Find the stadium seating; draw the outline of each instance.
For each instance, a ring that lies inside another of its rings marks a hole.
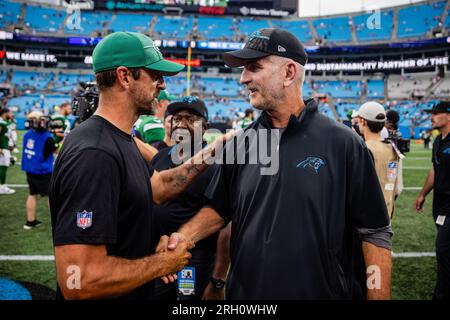
[[[115,19],[111,23],[108,29],[112,32],[123,31],[139,32],[144,33],[148,33],[149,29],[153,16],[148,14],[143,14],[135,13],[137,14],[127,13],[117,13]]]
[[[278,20],[272,20],[271,22],[273,27],[276,28],[280,28],[285,29],[289,31],[299,38],[302,42],[307,43],[311,41],[312,37],[312,32],[310,27],[307,21],[301,20],[292,20],[288,21]]]
[[[238,32],[242,37],[246,38],[253,32],[259,29],[264,28],[269,28],[270,26],[267,20],[263,19],[255,18],[238,18]]]
[[[381,80],[374,80],[368,79],[367,82],[366,98],[384,98],[384,81],[380,79]]]
[[[322,81],[314,81],[313,85],[311,86],[311,90],[316,93],[329,95],[335,98],[359,98],[362,93],[362,85],[361,81],[348,80],[344,81],[338,80],[340,81]]]
[[[20,3],[13,2],[7,1],[1,1],[0,4],[0,28],[3,28],[8,26],[12,24],[16,24],[18,22],[18,18],[20,15],[21,8],[22,4]]]
[[[6,70],[0,70],[0,84],[6,81],[7,80],[7,76],[8,74]]]
[[[398,37],[401,38],[425,36],[428,31],[437,26],[443,10],[445,6],[445,1],[441,1],[430,4],[424,4],[400,9],[398,13]]]
[[[64,102],[71,101],[71,97],[66,95],[36,95],[25,95],[18,97],[14,97],[10,99],[7,104],[8,107],[18,107],[20,111],[18,114],[19,116],[23,116],[27,114],[30,110],[35,109],[39,109],[44,111],[44,114],[48,114],[51,110],[53,113],[53,108],[56,106],[60,106]]]
[[[202,35],[209,40],[222,40],[229,41],[233,37],[234,33],[234,19],[232,18],[219,17],[215,18],[209,17],[198,17],[198,32]]]
[[[319,36],[324,39],[331,42],[350,42],[352,39],[351,31],[348,17],[346,16],[344,17],[337,17],[333,18],[317,19],[313,20],[314,26]]]
[[[66,24],[64,31],[66,34],[84,36],[90,36],[94,32],[98,32],[102,31],[105,27],[112,19],[112,14],[108,12],[100,12],[81,11],[80,16],[81,14],[80,29],[69,29]]]
[[[11,83],[15,85],[19,90],[42,90],[47,88],[51,80],[53,79],[54,75],[53,73],[43,73],[24,71],[14,71]]]
[[[370,23],[368,27],[368,20],[372,13],[370,14],[355,15],[353,18],[354,24],[357,40],[362,41],[386,40],[390,39],[392,35],[393,23],[393,10],[389,10],[385,11],[380,11],[380,26],[375,26]],[[369,30],[369,26],[373,28]]]
[[[153,30],[153,34],[156,34],[158,39],[167,39],[188,40],[188,34],[192,31],[193,23],[193,17],[184,18],[186,17],[171,17],[157,16],[157,21]]]
[[[422,96],[427,93],[427,89],[432,85],[433,79],[436,75],[433,73],[425,73],[421,74],[417,74],[401,76],[397,75],[393,75],[389,77],[388,82],[388,94],[389,98],[406,99],[410,98],[414,95],[415,96]]]
[[[95,80],[93,75],[69,74],[60,73],[55,81],[53,88],[53,91],[62,92],[68,93],[74,89],[79,82],[86,82]]]
[[[53,8],[46,8],[29,5],[27,5],[25,19],[25,25],[33,32],[49,32],[53,33],[59,30],[66,16],[66,12],[62,10],[58,10]]]

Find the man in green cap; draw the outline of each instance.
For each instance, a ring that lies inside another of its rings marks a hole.
[[[59,110],[54,114],[51,117],[54,127],[53,137],[59,148],[61,147],[64,137],[69,133],[71,129],[70,122],[68,118],[72,111],[71,104],[68,102],[64,102],[59,108]]]
[[[177,196],[212,162],[212,152],[225,138],[219,139],[184,164],[172,169],[160,172],[154,171],[143,158],[131,134],[133,125],[140,115],[149,113],[157,104],[157,97],[165,87],[164,76],[172,76],[181,71],[184,66],[164,59],[152,39],[142,34],[130,32],[116,32],[103,39],[95,48],[93,54],[93,66],[99,91],[99,106],[94,115],[82,123],[66,137],[55,165],[50,187],[50,203],[57,278],[57,299],[98,299],[102,298],[151,299],[153,295],[153,280],[162,277],[167,283],[176,279],[175,273],[186,265],[191,256],[188,251],[193,245],[191,241],[186,242],[175,250],[154,253],[157,242],[153,229],[153,203],[159,204]],[[167,235],[160,241],[168,241]]]
[[[169,94],[166,90],[162,90],[158,97],[158,101],[155,112],[152,112],[152,114],[144,115],[140,116],[138,120],[135,124],[135,127],[138,134],[137,136],[144,142],[152,145],[160,141],[164,140],[165,136],[164,121],[164,115],[166,111],[168,105],[172,100],[176,100],[176,97]]]

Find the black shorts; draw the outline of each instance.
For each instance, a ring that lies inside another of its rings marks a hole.
[[[36,174],[28,173],[27,171],[27,180],[29,187],[29,194],[32,195],[36,195],[38,194],[42,196],[48,196],[49,194],[49,190],[51,175],[51,173],[47,174]]]

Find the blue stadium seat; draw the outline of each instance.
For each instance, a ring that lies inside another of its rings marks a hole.
[[[277,20],[272,20],[271,22],[274,28],[281,28],[289,31],[295,35],[301,41],[305,43],[310,42],[312,38],[312,32],[310,29],[308,22],[303,20],[296,20],[298,21],[293,20],[289,21]]]
[[[149,27],[152,20],[154,16],[147,14],[139,14],[117,13],[114,21],[110,24],[109,29],[114,32],[121,31],[139,32],[144,33],[148,33]]]
[[[238,21],[239,22],[238,29],[241,35],[247,37],[252,33],[262,28],[269,28],[270,26],[267,21],[267,20],[256,18],[239,18]]]
[[[366,97],[369,98],[383,98],[384,96],[384,81],[382,80],[372,80],[368,79],[367,82],[367,90]]]
[[[19,90],[33,89],[41,90],[46,89],[53,78],[54,77],[53,73],[43,73],[24,71],[14,71],[11,83],[15,85]]]
[[[101,12],[81,11],[80,15],[81,15],[80,29],[70,30],[66,24],[64,31],[67,34],[85,36],[89,36],[95,31],[99,32],[103,30],[106,24],[110,22],[112,18],[112,14],[108,12]]]
[[[37,32],[57,32],[60,28],[66,16],[66,12],[62,10],[59,10],[51,8],[44,8],[35,6],[27,5],[26,13],[25,18],[25,23],[31,30],[35,30]]]
[[[408,7],[403,9],[400,9],[398,13],[398,37],[401,38],[425,36],[427,32],[436,27],[441,16],[445,4],[444,0],[430,4],[426,4]]]
[[[18,17],[20,16],[22,3],[19,3],[7,1],[1,1],[0,4],[0,28],[3,28],[16,23],[18,22]]]
[[[86,82],[95,80],[93,75],[69,74],[59,73],[57,80],[55,82],[53,87],[53,91],[68,93],[74,89],[75,89],[78,83],[81,82]]]
[[[233,26],[233,20],[235,20],[231,18],[219,17],[204,17],[200,16],[198,19],[198,32],[203,35],[209,40],[229,40],[233,37],[234,33]]]
[[[322,38],[332,42],[351,42],[352,38],[351,30],[349,24],[349,20],[347,16],[343,17],[339,17],[319,19],[313,20],[314,27],[317,31],[318,35]]]
[[[159,39],[169,39],[188,40],[188,34],[192,31],[193,23],[193,17],[171,17],[157,16],[158,20],[153,28],[153,33],[157,35]]]
[[[358,41],[363,41],[386,40],[391,39],[393,26],[393,11],[391,10],[380,12],[380,25],[376,26],[368,25],[374,29],[369,29],[367,22],[369,17],[373,14],[367,14],[357,15],[353,17],[355,30]]]

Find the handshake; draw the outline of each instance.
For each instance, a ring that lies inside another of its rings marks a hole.
[[[163,264],[162,269],[163,270],[161,279],[166,284],[173,283],[177,278],[177,272],[183,269],[189,262],[189,260],[192,256],[188,250],[192,249],[196,246],[193,241],[187,240],[183,234],[175,232],[171,234],[170,238],[165,235],[161,237],[156,249],[156,254],[161,255],[161,260]]]

